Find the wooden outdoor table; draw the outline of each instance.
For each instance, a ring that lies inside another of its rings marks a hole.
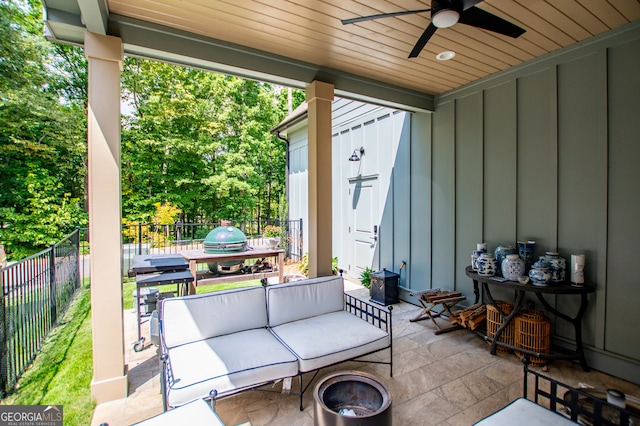
[[[467,276],[473,280],[474,286],[474,291],[477,301],[479,294],[479,283],[482,283],[483,294],[489,303],[497,309],[503,319],[503,323],[498,329],[493,339],[485,335],[486,340],[491,342],[491,354],[495,355],[497,345],[507,347],[529,355],[550,359],[578,359],[584,371],[589,371],[584,354],[582,336],[582,320],[588,305],[587,294],[596,291],[593,287],[585,285],[579,286],[574,286],[566,282],[554,282],[544,286],[530,284],[522,284],[516,281],[497,281],[490,277],[480,276],[469,265],[465,271]],[[525,293],[534,293],[545,309],[573,325],[575,331],[576,347],[575,352],[567,354],[545,354],[535,353],[526,349],[514,347],[508,344],[499,341],[502,333],[522,308]],[[543,294],[579,296],[581,301],[578,311],[574,317],[560,311],[549,304],[544,297]],[[490,285],[514,290],[515,294],[514,307],[511,313],[507,315],[496,304],[490,292]]]
[[[274,258],[277,263],[277,273],[260,273],[260,277],[269,276],[277,276],[281,284],[283,282],[284,268],[284,249],[271,249],[264,247],[256,247],[245,251],[220,254],[211,254],[205,253],[203,249],[193,250],[186,250],[179,252],[189,263],[189,268],[195,280],[189,285],[189,294],[195,294],[198,279],[197,274],[197,263],[222,262],[240,260],[270,258]],[[250,280],[256,277],[252,274],[230,274],[220,278],[214,278],[210,280],[213,282],[224,282]]]

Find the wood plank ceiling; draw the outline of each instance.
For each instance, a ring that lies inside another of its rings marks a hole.
[[[450,28],[438,29],[418,58],[408,59],[408,54],[429,22],[430,14],[425,13],[388,18],[343,26],[340,20],[363,15],[429,8],[429,1],[405,0],[175,0],[108,0],[109,12],[155,23],[361,76],[434,95],[440,94],[494,73],[631,22],[640,19],[640,0],[484,0],[478,7],[512,22],[526,30],[525,34],[515,39],[458,23]],[[445,62],[436,60],[435,56],[442,51],[453,51],[457,54],[453,59]]]

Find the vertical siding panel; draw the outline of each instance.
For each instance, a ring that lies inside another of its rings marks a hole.
[[[448,102],[439,105],[433,116],[432,169],[432,202],[431,206],[432,216],[432,233],[431,256],[432,271],[431,288],[453,283],[456,270],[454,261],[455,255],[455,134],[455,102]],[[417,187],[416,193],[422,194]],[[423,226],[430,226],[426,222]],[[414,257],[413,263],[417,262]]]
[[[391,262],[387,264],[387,268],[391,267],[394,272],[398,272],[401,261],[409,259],[411,236],[411,201],[411,175],[411,150],[410,139],[407,137],[398,141],[396,160],[392,171],[394,191],[394,216],[393,255]],[[385,120],[389,121],[390,117]],[[404,272],[400,275],[405,275]]]
[[[516,88],[513,80],[500,85],[489,88],[484,92],[484,223],[484,239],[487,243],[490,250],[502,244],[515,244],[517,239],[516,232],[517,169],[516,130]]]
[[[455,175],[456,188],[455,203],[455,241],[457,246],[455,261],[455,288],[463,293],[469,300],[473,300],[473,282],[465,275],[465,268],[470,262],[470,255],[476,244],[482,240],[483,208],[483,153],[482,92],[477,92],[471,95],[456,100],[456,106]],[[450,283],[442,283],[444,287]]]
[[[401,280],[408,276],[409,281],[408,286],[412,291],[428,290],[431,286],[431,274],[432,264],[428,261],[431,257],[432,228],[428,225],[431,224],[432,201],[431,172],[431,132],[432,114],[416,113],[404,120],[401,140],[410,139],[411,151],[411,232],[410,251],[411,257],[401,275]]]
[[[536,246],[534,256],[544,255],[545,251],[556,244],[556,220],[557,181],[556,150],[557,131],[554,125],[556,121],[555,113],[556,92],[555,73],[553,69],[547,69],[540,72],[519,78],[517,82],[518,99],[517,103],[518,113],[517,160],[518,164],[517,177],[517,238],[535,240]]]
[[[608,253],[606,313],[606,350],[636,359],[640,359],[640,335],[635,328],[640,324],[640,281],[638,277],[638,243],[640,236],[638,221],[640,217],[640,180],[638,176],[638,168],[640,164],[640,82],[640,40],[636,39],[632,42],[609,49],[609,56],[609,216]]]
[[[606,241],[607,165],[606,115],[606,55],[601,51],[558,66],[558,140],[559,183],[558,220],[558,249],[570,262],[570,254],[584,253],[587,259],[586,280],[590,285],[604,281],[606,268],[606,248],[600,241]],[[592,321],[584,321],[583,330],[585,343],[594,345],[595,316],[588,316]],[[558,303],[570,312],[576,312],[579,307],[579,301],[570,297],[558,297]],[[558,335],[574,338],[573,327],[564,321],[557,321],[556,331]],[[601,310],[605,294],[603,289],[595,295]],[[596,308],[593,304],[590,309]]]

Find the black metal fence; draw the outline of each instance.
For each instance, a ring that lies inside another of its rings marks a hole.
[[[123,226],[123,256],[122,260],[123,276],[126,275],[132,263],[133,256],[138,254],[161,253],[176,253],[182,250],[186,250],[202,248],[203,240],[211,230],[220,225],[220,223],[184,223],[178,222],[171,224],[146,224],[140,223]],[[302,219],[290,221],[281,221],[277,220],[263,221],[252,220],[248,221],[231,221],[232,225],[240,229],[247,237],[249,246],[264,245],[262,233],[267,225],[274,225],[281,228],[281,241],[280,245],[285,251],[285,257],[295,260],[301,260],[303,253]]]
[[[0,283],[3,291],[0,306],[0,392],[3,396],[13,388],[22,374],[29,366],[40,349],[46,336],[58,322],[64,313],[75,292],[81,285],[79,275],[79,228],[61,241],[40,252],[18,262],[0,269]]]

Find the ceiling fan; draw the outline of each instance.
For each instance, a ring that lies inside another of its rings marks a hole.
[[[410,53],[409,58],[417,57],[438,28],[448,28],[459,22],[468,25],[516,38],[523,34],[526,30],[497,16],[474,6],[483,0],[431,0],[431,8],[427,9],[402,11],[398,12],[384,13],[347,19],[341,21],[344,25],[383,18],[428,12],[431,11],[431,21],[418,40]]]

